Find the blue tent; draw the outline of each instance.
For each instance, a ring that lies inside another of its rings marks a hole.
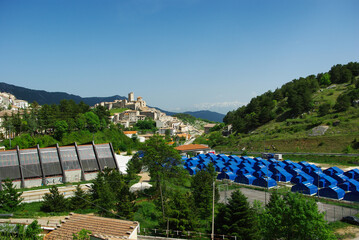
[[[227,155],[223,154],[219,154],[216,156],[226,162],[230,159],[229,158]]]
[[[257,171],[261,169],[266,169],[267,167],[261,163],[259,162],[258,162],[253,166],[253,170],[254,169]]]
[[[335,166],[330,168],[329,168],[323,171],[324,173],[330,176],[333,176],[335,174],[343,174],[344,172],[344,171]]]
[[[197,157],[201,159],[207,158],[208,157],[204,154],[199,154],[195,157]]]
[[[280,162],[270,164],[269,167],[270,170],[273,171],[275,170],[272,170],[276,167],[280,167],[284,169],[286,165],[283,163],[279,161]]]
[[[343,174],[333,174],[331,177],[338,181],[338,184],[340,184],[344,182],[349,180],[349,178]]]
[[[239,167],[235,165],[230,165],[225,168],[229,169],[227,170],[235,173],[239,170]]]
[[[244,168],[239,168],[239,170],[237,170],[237,174],[242,173],[250,173],[251,174],[255,172],[255,170],[253,168],[249,167],[242,167]]]
[[[191,175],[195,175],[198,169],[197,167],[186,167],[186,169],[189,173]]]
[[[328,186],[330,187],[323,188],[319,190],[319,196],[324,197],[336,199],[343,199],[344,195],[345,195],[345,191],[337,186],[333,185]]]
[[[285,161],[281,161],[288,166],[292,166],[292,168],[302,169],[302,166],[300,164],[293,162],[290,160],[283,160]]]
[[[247,167],[248,168],[252,168],[252,165],[248,163],[244,162],[242,162],[236,166],[240,167],[238,168],[243,168]]]
[[[293,176],[282,168],[278,166],[274,167],[272,171],[275,174],[271,177],[273,178],[277,181],[287,182],[292,181],[290,180],[294,177]]]
[[[206,156],[210,158],[212,160],[217,160],[218,159],[217,155],[216,155],[213,153],[207,153]]]
[[[198,161],[194,160],[189,160],[188,162],[187,160],[187,165],[190,166],[195,166],[195,167],[200,163]]]
[[[320,171],[322,170],[313,164],[309,164],[306,166],[302,168],[304,169],[302,169],[305,173],[310,174],[312,172],[316,171]]]
[[[291,182],[295,184],[305,182],[307,181],[312,183],[314,182],[314,178],[309,175],[298,169],[297,168],[294,172],[298,174],[296,175],[293,174],[293,179],[292,177]]]
[[[232,155],[228,157],[233,160],[237,163],[239,164],[239,163],[243,161],[241,158],[236,155]]]
[[[201,163],[197,164],[197,168],[200,170],[204,169],[208,166],[204,165],[206,164]]]
[[[305,167],[309,165],[309,163],[305,161],[300,161],[302,162],[297,163],[303,167]]]
[[[317,193],[318,189],[316,186],[309,182],[301,182],[303,183],[299,183],[293,186],[291,189],[292,192],[298,192],[304,194],[313,195]]]
[[[245,158],[243,162],[247,163],[251,165],[253,167],[256,162],[254,159],[248,157],[246,158]]]
[[[208,159],[203,159],[205,160],[199,160],[203,162],[202,163],[206,166],[207,166],[212,162]]]
[[[287,165],[282,162],[282,161],[278,161],[277,165],[283,168],[284,170],[284,167]]]
[[[274,158],[269,158],[268,161],[270,164],[278,164],[276,163],[281,162],[279,161]]]
[[[249,174],[238,174],[236,178],[235,177],[235,182],[245,184],[252,185],[254,180],[256,179],[253,175]]]
[[[314,178],[313,184],[317,186],[318,187],[322,188],[323,187],[327,187],[331,185],[337,185],[338,181],[329,176],[325,174],[320,170],[316,170],[318,171],[314,171],[309,174],[311,176]]]
[[[344,175],[346,176],[350,179],[359,179],[359,169],[352,169],[352,170],[345,172]]]
[[[269,188],[277,186],[277,182],[273,179],[269,177],[260,177],[262,178],[258,178],[253,181],[253,185],[260,186],[262,187]]]
[[[344,200],[351,201],[359,202],[359,192],[355,191],[351,192],[347,192],[344,197]]]
[[[254,176],[258,178],[265,176],[272,177],[273,173],[266,168],[265,169],[261,169],[251,174]]]
[[[223,164],[224,163],[219,162],[215,164],[214,165],[216,172],[220,172],[225,168],[227,167]]]
[[[337,186],[341,188],[345,191],[359,191],[359,182],[353,179],[349,179],[348,181],[342,183]]]
[[[230,171],[225,171],[227,172],[222,171],[219,175],[218,173],[217,179],[221,180],[222,179],[227,179],[232,180],[234,181],[237,176],[236,174]]]
[[[260,158],[261,157],[258,157],[253,159],[256,160],[258,164],[262,164],[268,166],[269,166],[270,162],[268,160]]]

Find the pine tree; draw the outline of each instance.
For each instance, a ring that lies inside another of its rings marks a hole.
[[[196,173],[192,180],[192,193],[194,201],[194,205],[196,206],[196,210],[198,211],[201,218],[206,218],[212,215],[212,210],[211,212],[212,207],[213,189],[213,185],[214,177],[213,172],[215,173],[213,166],[214,165],[210,165],[209,167],[200,171]]]
[[[118,215],[125,218],[125,219],[129,220],[133,219],[134,213],[135,203],[133,202],[134,198],[133,194],[129,191],[129,188],[127,184],[123,186],[121,190],[117,196],[117,200],[116,209],[117,215]]]
[[[71,209],[75,210],[78,209],[85,209],[90,207],[90,200],[89,196],[85,191],[81,189],[80,185],[77,185],[76,190],[74,193],[74,195],[70,200],[70,205]]]
[[[59,193],[57,186],[53,186],[49,189],[50,193],[46,193],[43,198],[44,200],[42,203],[41,210],[47,212],[63,212],[68,210],[68,201],[69,200],[65,199],[64,195]]]
[[[10,179],[6,179],[2,185],[3,185],[3,189],[0,193],[0,207],[1,211],[8,212],[14,212],[18,210],[21,206],[21,201],[22,203],[23,198],[21,198],[22,192],[18,192]]]
[[[177,190],[175,190],[171,195],[166,203],[166,211],[165,216],[160,223],[163,228],[167,228],[167,222],[168,220],[169,229],[184,231],[184,230],[188,231],[194,229],[196,222],[196,217],[194,213],[191,208],[191,203],[187,200],[191,198],[188,194],[184,194]]]
[[[114,209],[115,205],[115,192],[111,189],[110,185],[105,179],[105,175],[103,172],[99,172],[93,183],[91,191],[91,195],[92,199],[94,202],[99,214],[103,216],[113,216],[112,211]]]
[[[283,235],[285,224],[284,213],[288,210],[284,200],[283,199],[276,190],[271,195],[270,199],[267,205],[266,206],[265,212],[263,218],[261,218],[263,221],[263,234],[265,239],[280,239]]]
[[[250,207],[246,197],[239,191],[233,192],[229,201],[228,205],[221,207],[218,215],[215,222],[215,226],[217,226],[217,233],[226,235],[235,236],[239,239],[248,240],[254,240],[259,238],[257,229],[258,225],[257,219],[254,215],[254,210]]]

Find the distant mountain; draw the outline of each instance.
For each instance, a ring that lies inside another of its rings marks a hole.
[[[190,111],[184,112],[182,113],[188,114],[197,118],[205,119],[210,121],[217,122],[223,122],[224,114],[219,113],[207,110],[201,110],[199,111]],[[179,112],[172,112],[157,108],[158,109],[163,112],[171,116],[176,114]]]
[[[42,90],[35,90],[17,86],[1,82],[0,85],[0,92],[7,92],[15,95],[17,99],[25,100],[31,103],[35,101],[41,105],[48,104],[58,104],[61,100],[65,99],[69,100],[71,99],[78,103],[82,101],[87,104],[91,106],[95,105],[96,103],[105,102],[111,102],[115,100],[125,99],[125,97],[117,95],[109,97],[89,97],[83,98],[77,95],[70,94],[63,92],[49,92]]]
[[[71,99],[78,103],[82,101],[88,105],[93,106],[97,103],[104,102],[112,102],[116,100],[127,99],[126,97],[121,96],[117,95],[108,97],[89,97],[83,98],[77,95],[70,94],[63,92],[49,92],[42,90],[35,90],[8,84],[0,81],[0,92],[5,92],[13,94],[18,99],[25,100],[31,103],[35,101],[41,105],[48,104],[59,104],[61,100],[65,99],[69,100]],[[197,111],[193,112],[185,112],[195,117],[217,122],[222,122],[224,115],[216,112],[206,111]],[[176,114],[175,112],[171,112],[156,108],[170,116]]]
[[[205,119],[216,122],[223,122],[223,119],[225,115],[220,113],[214,112],[207,110],[203,110],[199,111],[188,111],[183,113],[189,114],[197,118]]]

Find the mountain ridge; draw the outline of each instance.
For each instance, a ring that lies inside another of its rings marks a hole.
[[[7,92],[15,95],[17,99],[25,100],[31,103],[35,101],[40,105],[49,104],[59,104],[61,100],[65,99],[69,100],[73,100],[77,103],[82,101],[86,104],[93,106],[97,103],[104,102],[112,102],[118,100],[127,99],[126,97],[117,95],[112,96],[108,97],[86,97],[84,98],[80,96],[63,92],[50,92],[43,90],[38,90],[17,86],[3,82],[0,82],[0,92]],[[217,122],[222,122],[225,115],[219,113],[206,110],[201,111],[185,112],[195,117]],[[169,115],[173,115],[177,113],[164,110],[154,107]]]

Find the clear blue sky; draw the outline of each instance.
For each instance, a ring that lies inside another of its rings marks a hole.
[[[208,109],[224,113],[250,101],[252,97],[274,89],[296,78],[327,71],[335,64],[359,60],[359,0],[216,0],[37,0],[0,0],[0,81],[29,88],[50,91],[62,91],[86,97],[119,95],[126,96],[128,92],[134,91],[136,96],[142,96],[150,105],[173,111]]]

